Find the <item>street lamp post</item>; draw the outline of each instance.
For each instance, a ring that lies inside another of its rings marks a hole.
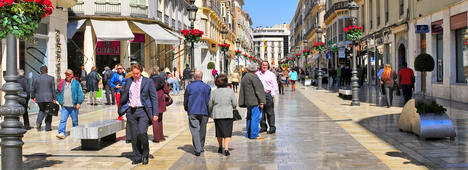
[[[295,61],[296,59],[296,66],[298,70],[299,68],[299,59],[300,55],[296,55],[295,57],[296,57]],[[300,45],[296,46],[296,54],[300,54],[301,53],[300,49],[301,51],[301,47],[299,46]]]
[[[305,70],[307,70],[307,65],[306,67],[307,63],[307,59],[309,54],[305,55],[304,56],[304,60],[305,58],[304,62],[304,73],[303,73],[304,75],[306,71]],[[304,40],[303,45],[303,49],[306,50],[308,49],[308,40]]]
[[[352,76],[351,80],[352,92],[352,99],[351,106],[358,106],[360,105],[359,96],[359,89],[357,73],[356,52],[355,48],[356,42],[357,41],[354,41],[352,42],[353,46],[352,67]],[[353,1],[355,0],[349,0],[348,7],[350,11],[352,19],[352,24],[355,25],[357,24],[357,18],[359,6]]]
[[[226,76],[228,73],[228,61],[226,57],[226,52],[227,51],[223,50],[223,54],[224,66],[225,67],[224,70]],[[226,42],[227,31],[225,27],[223,27],[223,29],[221,31],[222,36],[223,40],[224,45]]]
[[[190,4],[187,8],[187,10],[189,14],[189,16],[188,16],[191,23],[190,28],[192,31],[194,28],[194,23],[196,19],[196,14],[198,10],[198,7],[194,4],[195,2],[195,0],[190,0]],[[194,70],[195,72],[195,68],[194,61],[195,63],[194,50],[194,42],[191,42],[190,60],[191,67],[191,71],[192,75],[190,76],[192,79],[193,81]]]
[[[19,116],[24,113],[24,108],[17,102],[18,93],[22,88],[17,82],[19,78],[17,75],[17,41],[14,35],[10,33],[7,36],[7,42],[6,75],[4,78],[6,82],[1,89],[5,92],[5,104],[2,106],[0,106],[0,114],[4,117],[4,121],[0,124],[1,128],[0,133],[1,139],[2,169],[8,170],[19,169],[23,169],[22,152],[22,147],[23,143],[22,138],[26,130],[24,129],[22,124],[19,120]]]
[[[240,69],[240,56],[236,56],[238,61],[237,69]],[[236,43],[237,50],[239,50],[240,40],[238,39],[237,38]]]
[[[321,90],[322,88],[322,76],[321,63],[322,53],[323,52],[319,51],[318,60],[318,77],[317,90]],[[319,25],[317,31],[318,41],[319,43],[322,42],[322,30]]]

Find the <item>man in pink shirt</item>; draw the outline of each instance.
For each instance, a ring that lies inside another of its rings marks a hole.
[[[276,94],[276,92],[278,89],[277,79],[275,74],[269,70],[270,66],[268,61],[263,61],[261,65],[261,68],[256,74],[259,78],[263,84],[266,98],[266,102],[263,108],[262,113],[262,119],[260,123],[261,128],[260,133],[268,131],[267,130],[267,120],[269,128],[268,134],[274,134],[276,131],[275,123],[274,102],[273,98]]]

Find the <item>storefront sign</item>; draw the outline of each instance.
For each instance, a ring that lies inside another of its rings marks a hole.
[[[145,34],[134,34],[134,36],[135,36],[133,40],[129,41],[131,42],[136,43],[144,43],[145,41]]]
[[[96,51],[96,55],[120,55],[120,41],[99,41],[97,42]]]
[[[330,59],[332,55],[333,54],[329,51],[327,51],[326,55],[326,59]]]
[[[340,48],[338,51],[338,53],[339,55],[338,54],[339,58],[345,58],[345,48]]]
[[[428,33],[429,31],[429,26],[427,25],[416,25],[416,33]]]

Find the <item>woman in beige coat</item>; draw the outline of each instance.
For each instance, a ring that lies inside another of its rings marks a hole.
[[[239,72],[236,68],[232,74],[231,72],[231,81],[233,88],[234,92],[235,92],[239,91],[237,89],[239,88],[237,88],[239,84],[240,80]]]

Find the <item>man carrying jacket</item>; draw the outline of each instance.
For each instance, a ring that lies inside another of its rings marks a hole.
[[[82,89],[80,84],[77,80],[73,79],[73,71],[69,69],[65,72],[66,78],[61,80],[58,85],[56,90],[58,103],[61,105],[60,124],[59,123],[58,134],[55,136],[60,139],[65,139],[66,125],[69,116],[71,116],[72,122],[72,127],[78,126],[78,112],[83,101],[83,94]]]

